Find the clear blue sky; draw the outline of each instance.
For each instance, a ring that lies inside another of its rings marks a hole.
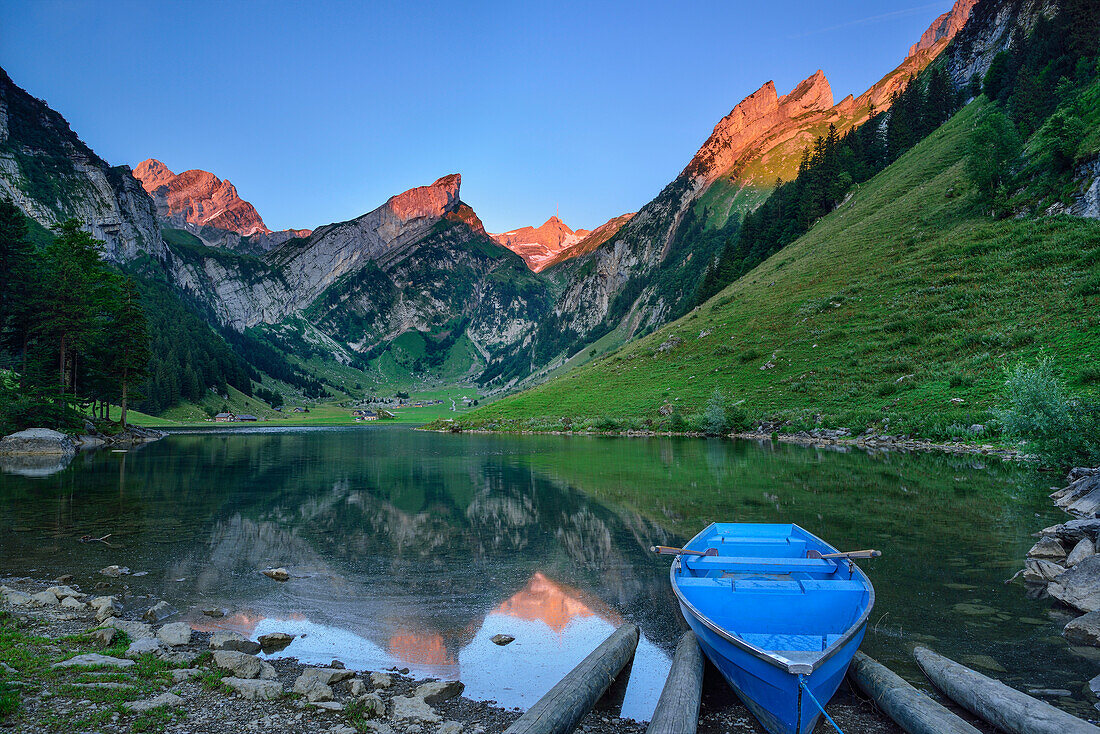
[[[462,198],[477,211],[491,232],[540,223],[556,211],[574,228],[595,226],[615,215],[641,207],[678,173],[732,105],[772,78],[781,95],[818,68],[825,70],[836,99],[862,91],[895,66],[935,16],[951,8],[951,0],[751,1],[746,0],[598,3],[331,2],[76,2],[0,0],[0,63],[17,83],[61,112],[86,143],[113,165],[157,157],[176,172],[199,167],[231,180],[272,228],[309,227],[355,217],[379,205],[391,195],[455,171],[463,175]]]

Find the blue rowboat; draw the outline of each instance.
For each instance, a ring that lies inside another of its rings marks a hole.
[[[677,553],[670,572],[672,586],[686,620],[698,638],[701,648],[769,734],[809,734],[838,687],[863,638],[875,594],[870,580],[848,557],[821,558],[838,552],[830,545],[795,524],[714,523],[701,532],[682,549],[657,549]],[[859,551],[853,557],[873,557],[878,551]]]

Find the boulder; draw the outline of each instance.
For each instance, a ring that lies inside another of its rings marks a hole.
[[[47,591],[43,591],[31,595],[31,600],[36,604],[42,606],[59,606],[59,601],[55,595]]]
[[[234,677],[246,679],[262,678],[268,680],[274,680],[277,676],[275,669],[268,663],[262,661],[254,655],[230,650],[219,650],[214,652],[214,662],[217,667],[232,672]]]
[[[192,635],[191,627],[187,623],[179,622],[175,622],[164,625],[157,631],[157,637],[168,646],[181,646],[190,644]]]
[[[61,600],[61,606],[64,608],[78,610],[83,610],[87,608],[85,603],[74,597],[66,597]]]
[[[1025,568],[1023,576],[1025,581],[1036,583],[1043,583],[1051,581],[1066,571],[1063,567],[1051,561],[1030,558],[1025,560]]]
[[[145,621],[152,623],[157,623],[175,614],[176,610],[171,607],[166,601],[160,601],[145,611],[142,617]]]
[[[318,678],[304,675],[300,675],[295,682],[292,689],[294,693],[300,694],[306,697],[309,702],[330,701],[334,700],[334,694],[332,688]]]
[[[1078,645],[1100,646],[1100,611],[1094,611],[1070,621],[1065,627],[1062,634],[1068,642]]]
[[[134,660],[117,658],[96,653],[89,653],[76,656],[72,658],[53,664],[52,667],[57,668],[64,668],[76,666],[105,667],[126,668],[135,664]]]
[[[167,706],[178,706],[183,703],[183,699],[179,696],[173,693],[165,692],[153,698],[142,700],[122,703],[123,708],[135,712],[145,712],[158,707]]]
[[[1066,545],[1071,547],[1082,538],[1087,537],[1095,541],[1100,530],[1100,518],[1082,518],[1069,521],[1065,523],[1045,528],[1039,532],[1039,536],[1055,536]]]
[[[1093,555],[1055,578],[1048,587],[1048,594],[1059,601],[1084,612],[1100,611],[1100,556]]]
[[[176,684],[201,676],[203,671],[198,668],[188,668],[184,669],[179,669],[171,671],[173,682]]]
[[[369,677],[372,686],[376,688],[381,688],[383,689],[392,687],[393,683],[393,679],[390,674],[382,672],[372,672]]]
[[[154,637],[154,633],[152,627],[148,624],[142,622],[123,620],[116,617],[110,617],[101,624],[101,627],[111,627],[127,634],[130,639],[134,640]]]
[[[213,633],[210,639],[210,648],[216,650],[228,650],[253,654],[260,652],[261,648],[260,644],[250,640],[237,632],[226,630],[218,630]]]
[[[101,596],[92,599],[89,604],[95,611],[95,617],[98,622],[105,622],[108,618],[119,616],[122,612],[122,606],[118,602],[114,596]]]
[[[61,585],[48,588],[47,591],[54,594],[59,600],[63,600],[67,598],[85,599],[87,595],[74,589],[66,585]]]
[[[278,632],[258,636],[257,641],[265,654],[269,654],[281,651],[290,645],[295,636],[285,633]]]
[[[129,646],[125,654],[129,658],[135,658],[145,654],[158,654],[162,651],[163,643],[158,639],[151,637],[147,637],[134,640]]]
[[[421,698],[413,696],[397,696],[392,699],[393,707],[392,718],[399,721],[426,724],[437,724],[442,721],[442,717],[427,703]]]
[[[358,701],[362,706],[362,714],[364,718],[378,718],[384,716],[385,712],[385,704],[381,697],[375,693],[367,693],[358,697]]]
[[[364,681],[356,678],[351,680],[349,683],[349,694],[354,697],[360,697],[366,693],[366,685]]]
[[[430,705],[437,705],[445,701],[460,696],[464,689],[464,684],[459,681],[430,681],[417,687],[413,696],[420,698]]]
[[[32,596],[25,592],[3,587],[2,592],[4,601],[14,606],[27,606],[33,604]]]
[[[71,438],[61,432],[44,428],[30,428],[6,436],[0,439],[0,455],[55,455],[72,457],[76,452],[76,447]]]
[[[271,579],[281,582],[289,580],[290,576],[289,572],[284,568],[280,567],[281,568],[271,568],[263,570],[261,573]]]
[[[462,724],[456,721],[444,721],[437,729],[436,734],[461,734],[463,729]]]
[[[1052,536],[1041,536],[1037,543],[1028,551],[1027,556],[1029,558],[1040,559],[1054,561],[1060,561],[1066,558],[1066,552],[1059,540]]]
[[[1065,564],[1067,568],[1072,568],[1087,558],[1095,554],[1095,544],[1090,538],[1082,538],[1071,550],[1066,559]]]
[[[273,700],[283,695],[283,687],[276,680],[260,679],[246,679],[234,677],[227,677],[222,679],[223,684],[234,690],[244,698],[250,700]]]
[[[354,677],[356,672],[348,670],[335,668],[305,668],[297,680],[310,679],[315,679],[319,680],[326,685],[331,685]]]
[[[88,635],[91,640],[97,644],[104,647],[109,646],[114,640],[119,631],[114,628],[100,628],[91,631]]]

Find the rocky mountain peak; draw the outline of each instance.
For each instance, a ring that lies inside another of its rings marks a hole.
[[[922,35],[919,41],[910,47],[907,58],[915,56],[918,52],[931,47],[941,40],[953,38],[966,23],[974,6],[977,4],[978,0],[957,0],[951,10],[939,16]]]
[[[163,163],[155,159],[148,159],[138,164],[134,171],[135,176],[154,200],[159,217],[180,228],[188,225],[209,226],[247,236],[259,233],[271,234],[256,209],[248,202],[241,199],[232,183],[204,170],[194,169],[175,174]]]
[[[441,177],[428,186],[415,187],[390,198],[385,205],[397,218],[403,221],[427,217],[440,218],[455,210],[459,203],[461,175],[456,173]]]

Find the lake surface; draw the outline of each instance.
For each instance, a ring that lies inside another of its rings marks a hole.
[[[864,650],[927,689],[908,652],[915,643],[925,644],[1021,687],[1069,688],[1075,696],[1058,704],[1081,715],[1095,714],[1083,689],[1100,668],[1092,651],[1068,647],[1059,635],[1068,616],[1046,599],[1029,599],[1021,583],[1004,584],[1021,565],[1036,530],[1064,519],[1045,496],[1059,479],[987,458],[855,452],[703,439],[453,435],[379,426],[344,429],[253,429],[176,435],[129,453],[96,452],[79,455],[66,469],[45,477],[0,472],[0,574],[45,577],[71,572],[86,589],[103,578],[97,570],[114,563],[148,574],[120,579],[135,593],[167,599],[198,627],[228,627],[252,635],[279,630],[301,635],[283,653],[317,664],[336,658],[356,669],[410,668],[415,675],[463,679],[468,696],[526,709],[624,620],[635,621],[644,633],[628,684],[613,703],[627,718],[648,719],[683,625],[668,585],[669,559],[652,556],[649,545],[682,543],[712,520],[796,522],[841,548],[879,548],[884,557],[863,563],[878,592]],[[256,572],[268,566],[287,566],[294,578],[281,585]],[[223,606],[230,615],[215,621],[198,610]],[[502,648],[489,639],[500,632],[517,641]],[[110,533],[111,546],[78,540]]]

